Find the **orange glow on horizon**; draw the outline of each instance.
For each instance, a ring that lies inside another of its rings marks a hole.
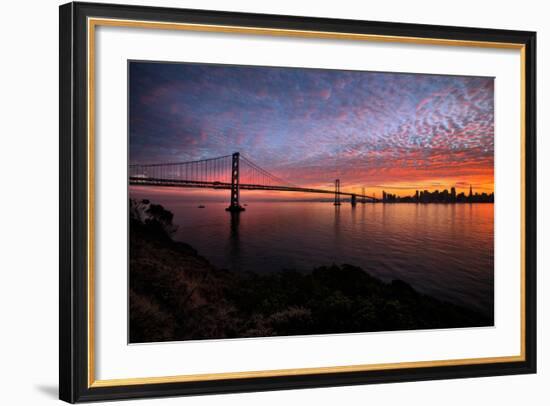
[[[463,193],[468,194],[471,185],[474,193],[494,193],[494,178],[491,170],[490,174],[481,174],[463,178],[459,181],[449,178],[438,178],[426,179],[421,182],[407,182],[403,181],[387,182],[377,185],[367,183],[363,184],[356,182],[352,184],[346,184],[344,179],[341,179],[341,188],[342,192],[361,195],[364,187],[366,195],[381,198],[384,191],[401,197],[412,196],[418,191],[426,190],[430,192],[437,190],[442,191],[446,189],[450,191],[454,186],[457,194]],[[204,199],[214,201],[224,201],[228,199],[228,190],[148,186],[130,186],[130,194],[137,192],[140,196],[150,192],[192,198]],[[241,190],[241,199],[245,200],[315,200],[332,198],[331,194],[319,194],[299,192],[247,190]],[[317,183],[315,184],[301,185],[299,187],[320,189],[330,191],[334,189],[334,183]]]

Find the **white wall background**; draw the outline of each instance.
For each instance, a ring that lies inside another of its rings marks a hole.
[[[58,180],[58,4],[57,0],[7,1],[2,6],[2,21],[0,28],[0,315],[0,403],[8,405],[33,405],[57,403],[58,350],[58,275]],[[181,404],[183,400],[188,405],[327,404],[441,405],[486,404],[513,405],[519,404],[546,405],[550,398],[550,356],[544,344],[549,338],[548,323],[544,323],[550,302],[544,294],[550,287],[544,270],[548,257],[543,251],[550,225],[541,207],[549,203],[549,189],[542,186],[550,164],[544,157],[550,155],[550,144],[545,135],[550,124],[547,116],[550,85],[545,73],[550,67],[549,41],[550,24],[544,0],[496,1],[463,0],[451,2],[433,0],[360,2],[352,0],[329,1],[281,0],[260,2],[249,0],[182,0],[136,1],[110,2],[266,13],[498,28],[533,30],[538,32],[538,129],[539,279],[539,373],[535,375],[407,383],[186,398],[128,401],[125,405]]]

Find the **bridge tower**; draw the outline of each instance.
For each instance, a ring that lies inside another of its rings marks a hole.
[[[340,181],[341,180],[337,179],[335,181],[335,193],[334,204],[335,206],[339,206],[341,205],[340,198]]]
[[[239,199],[240,195],[239,186],[239,164],[240,156],[239,152],[232,153],[231,176],[231,191],[230,206],[226,208],[227,211],[234,212],[240,212],[245,210],[244,207],[240,206]]]
[[[365,189],[363,186],[362,190],[362,194],[363,196],[360,202],[364,204],[365,203],[366,203],[365,193]]]

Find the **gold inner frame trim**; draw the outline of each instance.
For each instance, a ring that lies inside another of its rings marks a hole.
[[[236,26],[145,21],[101,18],[89,18],[87,24],[87,36],[88,124],[88,272],[87,276],[88,290],[88,388],[136,385],[252,378],[257,378],[385,370],[467,365],[491,364],[526,361],[525,292],[525,123],[526,98],[525,93],[525,45],[516,43],[477,41],[382,35],[284,29]],[[520,50],[520,76],[521,90],[520,112],[521,162],[521,239],[520,300],[520,354],[509,356],[389,363],[272,370],[256,371],[228,372],[153,377],[95,380],[95,315],[94,241],[95,149],[95,29],[98,26],[123,27],[241,34],[306,38],[350,40],[440,46],[453,46]]]

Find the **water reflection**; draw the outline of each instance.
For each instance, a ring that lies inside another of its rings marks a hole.
[[[240,218],[241,212],[226,212],[231,217],[229,222],[230,226],[229,239],[229,252],[228,259],[231,264],[231,268],[239,268],[240,266],[241,255],[240,248],[239,230]]]
[[[230,239],[235,241],[238,242],[239,234],[239,232],[240,212],[229,212],[230,218]]]

